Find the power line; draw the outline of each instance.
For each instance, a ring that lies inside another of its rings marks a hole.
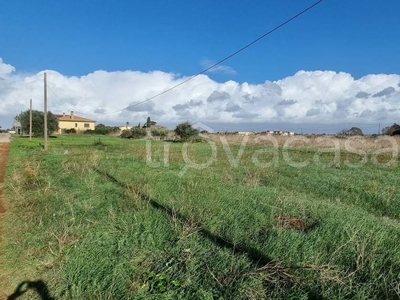
[[[78,111],[77,111],[73,108],[67,103],[65,102],[59,97],[58,96],[50,87],[49,84],[47,87],[56,98],[71,110],[75,111],[75,112],[83,115],[92,116],[99,116],[97,115],[89,114]]]
[[[229,55],[194,75],[193,75],[179,83],[157,94],[142,101],[137,102],[122,109],[107,113],[101,114],[103,116],[121,112],[127,109],[134,107],[151,100],[156,98],[173,90],[182,85],[203,74],[235,56],[246,49],[250,47],[262,39],[266,37],[289,23],[299,17],[313,8],[322,2],[324,0],[319,0],[313,4],[282,23],[267,32],[246,45]],[[70,106],[59,98],[52,89],[49,88],[54,96],[68,107]],[[76,111],[81,114],[89,116],[98,116],[98,114],[94,115]]]
[[[169,92],[197,77],[203,74],[224,62],[243,51],[259,41],[264,38],[281,28],[310,10],[322,2],[324,0],[319,0],[312,5],[303,10],[287,20],[272,29],[266,33],[262,35],[243,47],[229,55],[198,73],[179,83],[147,99],[128,106],[122,109],[108,113],[102,115],[107,115],[116,113],[134,107],[151,100]]]
[[[61,102],[70,109],[73,109],[69,104],[65,102],[59,97],[58,96],[50,87],[48,84],[47,88],[48,86],[48,91],[49,89],[51,93]]]

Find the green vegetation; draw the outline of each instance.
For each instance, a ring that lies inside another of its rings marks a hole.
[[[337,133],[339,134],[337,135],[341,135],[356,136],[362,136],[364,135],[362,131],[359,127],[352,127],[349,129],[343,129]]]
[[[0,289],[9,293],[23,280],[44,280],[55,299],[353,299],[397,299],[400,294],[399,276],[400,272],[400,191],[398,187],[398,163],[383,165],[391,159],[388,153],[377,153],[374,161],[370,150],[367,164],[356,169],[347,165],[359,163],[362,157],[354,153],[341,153],[339,160],[333,163],[333,154],[311,149],[298,148],[277,151],[260,143],[223,145],[218,142],[192,144],[170,143],[159,141],[128,140],[104,135],[101,139],[83,136],[63,136],[50,140],[49,151],[44,153],[40,146],[41,140],[17,138],[12,141],[6,180],[7,186],[8,211],[2,220],[5,236],[2,247],[3,269],[8,272],[9,283]],[[284,160],[288,154],[292,162],[310,161],[306,167],[294,168]]]
[[[382,129],[382,133],[385,135],[392,135],[390,136],[396,135],[400,135],[400,125],[395,123],[391,126],[389,126]]]
[[[180,137],[181,141],[188,141],[192,139],[196,139],[198,137],[199,133],[199,132],[197,129],[193,128],[189,121],[182,123],[181,123],[176,126],[175,130],[174,130],[176,135]]]
[[[121,133],[120,137],[123,138],[134,139],[138,139],[142,138],[146,136],[146,130],[147,129],[138,127],[134,127],[129,130],[125,130]]]
[[[96,125],[94,130],[88,130],[84,131],[84,134],[89,134],[89,135],[93,134],[100,135],[105,135],[118,133],[120,132],[120,128],[118,127],[107,126],[103,124],[99,124],[97,125]]]
[[[65,129],[65,132],[63,133],[68,134],[76,134],[77,132],[75,128],[70,128],[72,129]]]
[[[38,136],[44,136],[44,112],[35,110],[32,110],[32,131],[33,135]],[[47,124],[48,136],[58,130],[58,119],[51,112],[47,112]],[[25,133],[29,133],[30,125],[30,111],[28,110],[21,113],[18,117],[18,119],[21,123],[22,129]]]
[[[152,128],[151,131],[151,135],[157,137],[166,137],[168,135],[169,131],[168,129],[164,128]]]
[[[148,117],[145,124],[144,124],[143,128],[152,128],[150,127],[157,124],[157,122],[152,120],[150,119],[152,118]]]

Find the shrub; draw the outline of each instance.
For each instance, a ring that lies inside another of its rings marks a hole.
[[[122,138],[127,138],[138,139],[143,137],[146,136],[146,129],[142,128],[139,128],[135,127],[130,130],[124,130],[120,136]]]
[[[119,132],[120,131],[119,127],[116,127],[106,126],[102,124],[98,124],[100,125],[96,125],[95,130],[88,130],[84,131],[84,134],[90,134],[103,135],[107,135],[113,133]]]
[[[68,134],[75,134],[76,133],[76,129],[74,128],[70,128],[72,129],[65,129],[65,133]]]
[[[82,133],[84,134],[95,134],[95,130],[87,130]]]
[[[168,132],[168,130],[166,129],[161,129],[153,128],[155,129],[151,129],[151,135],[154,136],[164,137],[167,136]]]
[[[182,141],[188,141],[191,139],[193,139],[198,136],[199,132],[197,129],[193,128],[191,124],[187,121],[176,126],[175,130],[176,135],[180,137]]]
[[[400,132],[400,125],[395,123],[391,126],[389,126],[382,129],[382,133],[385,135],[389,135],[393,136],[394,135],[398,135]]]

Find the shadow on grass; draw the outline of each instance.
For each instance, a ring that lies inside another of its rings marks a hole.
[[[30,290],[35,291],[37,295],[37,296],[41,297],[37,299],[46,300],[52,300],[56,299],[52,297],[45,282],[41,280],[36,280],[38,281],[24,281],[19,284],[12,295],[8,296],[7,300],[13,300],[18,298]]]
[[[177,212],[171,208],[162,204],[151,198],[137,191],[134,192],[143,200],[151,204],[154,208],[158,209],[164,212],[170,216],[176,218],[182,222],[187,224],[191,224],[195,223],[199,229],[198,231],[202,236],[206,238],[220,247],[225,248],[231,250],[235,254],[243,254],[247,255],[256,266],[260,268],[267,264],[272,262],[272,259],[266,256],[257,249],[244,245],[236,244],[231,241],[219,236],[212,233],[208,230],[203,227],[200,223],[194,222],[183,215]],[[94,166],[93,167],[94,171],[104,176],[112,182],[125,189],[131,189],[133,188],[121,182],[117,179],[111,175],[106,172],[100,170]]]
[[[176,218],[187,224],[196,224],[199,229],[198,231],[201,235],[220,247],[222,248],[229,249],[234,254],[243,254],[247,256],[257,268],[264,268],[267,264],[275,262],[270,258],[257,249],[243,244],[236,244],[229,240],[212,233],[203,227],[201,223],[192,220],[177,212],[173,209],[156,201],[148,196],[137,191],[128,185],[120,181],[108,173],[99,169],[95,166],[92,166],[93,170],[99,174],[106,177],[108,180],[125,189],[134,191],[143,201],[150,203],[153,207],[162,211],[171,217]],[[308,299],[317,300],[324,299],[317,290],[309,287],[305,287],[308,293]]]

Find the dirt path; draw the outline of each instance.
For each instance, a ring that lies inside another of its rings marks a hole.
[[[8,143],[10,141],[11,137],[12,136],[8,133],[0,133],[0,143]]]

